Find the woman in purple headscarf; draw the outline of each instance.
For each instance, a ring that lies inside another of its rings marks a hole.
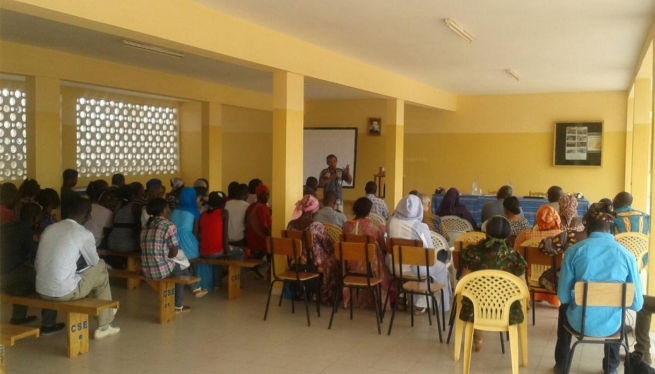
[[[459,191],[455,188],[450,188],[446,193],[437,211],[437,215],[441,217],[452,215],[459,217],[466,220],[470,222],[473,227],[475,231],[479,231],[477,224],[473,218],[469,210],[464,205],[460,204],[459,199]]]

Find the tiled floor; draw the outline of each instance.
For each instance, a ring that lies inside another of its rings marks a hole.
[[[410,327],[410,315],[398,312],[391,336],[377,335],[374,311],[356,310],[354,320],[350,321],[346,312],[337,313],[332,330],[328,330],[329,310],[323,307],[321,317],[317,319],[315,311],[311,314],[312,327],[307,327],[303,308],[298,308],[293,315],[288,300],[280,308],[273,304],[267,321],[262,320],[266,299],[266,282],[245,275],[242,299],[227,303],[224,290],[195,300],[187,290],[186,301],[194,309],[177,317],[174,322],[163,325],[157,324],[157,294],[143,283],[140,290],[126,291],[121,281],[112,282],[113,297],[121,302],[121,307],[114,324],[122,328],[120,335],[100,341],[91,340],[89,353],[70,359],[65,356],[66,338],[64,333],[19,341],[16,346],[7,348],[7,373],[29,374],[154,373],[158,374],[243,373],[299,374],[306,373],[370,374],[375,373],[461,373],[462,365],[453,361],[453,344],[439,343],[436,325],[431,327],[425,315],[417,317],[414,329]],[[519,370],[523,373],[551,373],[554,363],[553,354],[556,337],[556,309],[543,305],[537,305],[537,326],[529,326],[529,366]],[[507,354],[501,354],[498,334],[487,333],[483,349],[472,356],[471,373],[511,373],[509,347],[507,343]],[[601,373],[602,347],[585,345],[576,355],[572,373]],[[7,323],[10,307],[2,305],[2,322]],[[382,327],[385,333],[388,326],[388,317]],[[40,314],[32,309],[31,314]]]

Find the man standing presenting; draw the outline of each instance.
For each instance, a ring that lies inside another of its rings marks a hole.
[[[568,324],[576,331],[580,331],[582,323],[582,305],[576,305],[573,292],[576,282],[601,282],[634,283],[634,298],[630,309],[638,311],[642,308],[643,300],[640,278],[634,256],[619,244],[610,233],[610,225],[613,221],[613,216],[603,211],[602,203],[592,205],[583,219],[589,238],[574,245],[567,250],[562,264],[557,295],[561,303],[559,310],[557,340],[555,351],[556,366],[554,370],[556,374],[564,373],[569,359],[572,335],[563,327]],[[586,334],[593,337],[602,337],[611,335],[617,332],[621,326],[621,309],[595,307],[588,309],[584,323]],[[618,374],[620,344],[607,345],[602,365],[605,372],[611,374]]]
[[[331,154],[326,157],[326,161],[328,168],[322,170],[320,174],[319,183],[319,187],[324,187],[324,192],[332,191],[336,193],[337,197],[337,210],[342,211],[343,207],[342,184],[344,180],[348,183],[352,183],[353,178],[350,172],[349,165],[342,169],[337,167],[337,156]]]
[[[44,299],[54,301],[63,301],[76,300],[88,297],[104,300],[112,300],[111,292],[105,262],[97,256],[94,235],[82,226],[91,218],[91,204],[89,200],[80,198],[73,201],[68,212],[68,219],[63,220],[48,227],[41,236],[35,263],[36,277],[36,290]],[[98,340],[120,333],[120,328],[110,326],[115,314],[115,309],[106,309],[97,316],[98,326],[94,334],[94,339]]]

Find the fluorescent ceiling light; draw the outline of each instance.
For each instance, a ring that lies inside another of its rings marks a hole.
[[[447,26],[452,30],[458,35],[470,43],[473,41],[473,36],[470,34],[465,30],[459,26],[456,22],[449,18],[444,20]]]
[[[123,45],[129,47],[147,51],[162,54],[167,56],[179,58],[183,58],[184,56],[183,54],[175,51],[156,46],[147,44],[143,44],[138,42],[127,40],[122,40]]]
[[[520,79],[520,77],[511,69],[506,69],[507,74],[508,74],[512,77],[517,81],[521,80]]]

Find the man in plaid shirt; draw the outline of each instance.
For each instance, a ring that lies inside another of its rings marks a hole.
[[[387,219],[389,218],[389,212],[385,202],[381,199],[376,197],[375,194],[377,190],[377,185],[372,181],[368,181],[365,187],[366,197],[371,200],[373,204],[371,209],[371,213],[375,213]]]
[[[159,279],[189,275],[187,258],[179,248],[178,236],[176,227],[169,219],[171,212],[166,200],[161,198],[151,199],[146,208],[146,210],[150,218],[140,234],[142,269],[145,276],[150,279]],[[175,283],[175,306],[176,312],[189,311],[191,307],[183,305],[183,284]],[[193,284],[194,294],[198,298],[206,295],[207,291],[201,288],[197,284]],[[183,269],[181,264],[186,265]]]

